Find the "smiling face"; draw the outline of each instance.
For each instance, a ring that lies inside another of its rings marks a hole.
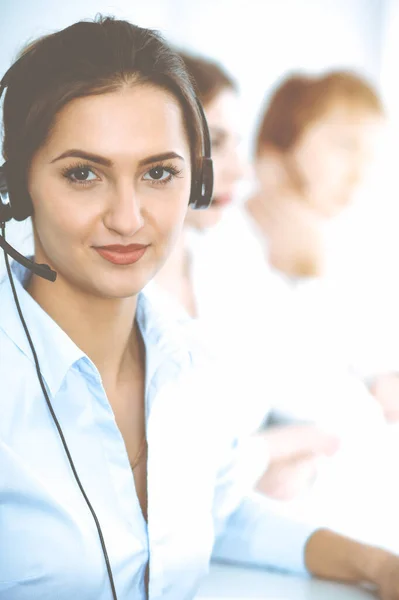
[[[191,182],[190,149],[181,109],[176,99],[164,90],[150,85],[134,84],[114,92],[80,98],[72,101],[61,110],[49,135],[32,159],[28,176],[28,188],[34,208],[35,260],[47,263],[58,272],[58,277],[86,293],[109,298],[129,297],[138,293],[164,263],[181,231],[188,204]]]

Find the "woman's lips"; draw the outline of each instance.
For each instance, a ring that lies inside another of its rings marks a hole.
[[[132,244],[127,246],[119,245],[113,245],[93,248],[105,259],[114,264],[121,265],[129,265],[135,263],[142,258],[146,251],[148,246],[140,244]]]

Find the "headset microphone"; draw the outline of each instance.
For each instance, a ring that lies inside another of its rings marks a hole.
[[[5,231],[4,222],[0,222],[1,231],[0,240],[0,246],[9,256],[29,270],[35,274],[49,281],[54,282],[58,274],[53,270],[46,264],[40,264],[36,263],[25,257],[9,244],[5,241]]]
[[[5,164],[0,169],[0,226],[1,230],[0,241],[0,247],[13,259],[35,274],[49,281],[54,282],[58,274],[46,264],[38,264],[22,255],[5,240],[5,223],[12,219],[12,208],[10,204],[6,177],[5,174]]]

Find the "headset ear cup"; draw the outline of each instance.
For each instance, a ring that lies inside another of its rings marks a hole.
[[[9,201],[9,196],[7,180],[5,169],[4,166],[0,166],[0,222],[5,223],[11,220],[12,216],[11,207]]]
[[[194,210],[196,207],[196,203],[198,195],[199,183],[199,182],[198,174],[192,177],[191,187],[190,191],[189,206]],[[202,173],[202,167],[201,169],[201,175]]]
[[[196,210],[207,209],[210,205],[212,200],[213,186],[213,166],[212,159],[203,156],[200,170],[199,177],[194,179],[193,181],[189,203],[192,208]]]
[[[5,163],[1,168],[2,178],[6,185],[7,186],[9,207],[9,212],[12,218],[18,221],[22,221],[32,215],[33,211],[33,206],[30,197],[22,180],[19,174],[13,172],[8,163]]]
[[[11,200],[11,209],[13,218],[18,221],[22,221],[26,219],[33,214],[33,207],[30,196],[27,194],[26,190],[21,189],[17,196],[14,196],[14,191],[11,197],[19,199],[16,203],[15,200]]]
[[[202,167],[201,195],[201,206],[198,208],[206,209],[211,205],[212,201],[213,194],[214,176],[213,163],[212,158],[204,157]]]

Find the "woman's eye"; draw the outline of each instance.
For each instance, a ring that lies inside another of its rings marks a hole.
[[[87,167],[79,167],[69,171],[68,177],[71,181],[83,183],[96,180],[97,178],[91,169]]]
[[[171,177],[171,173],[163,167],[154,167],[147,172],[142,179],[147,180],[151,180],[155,182],[160,181],[158,182],[164,181],[170,178]]]

